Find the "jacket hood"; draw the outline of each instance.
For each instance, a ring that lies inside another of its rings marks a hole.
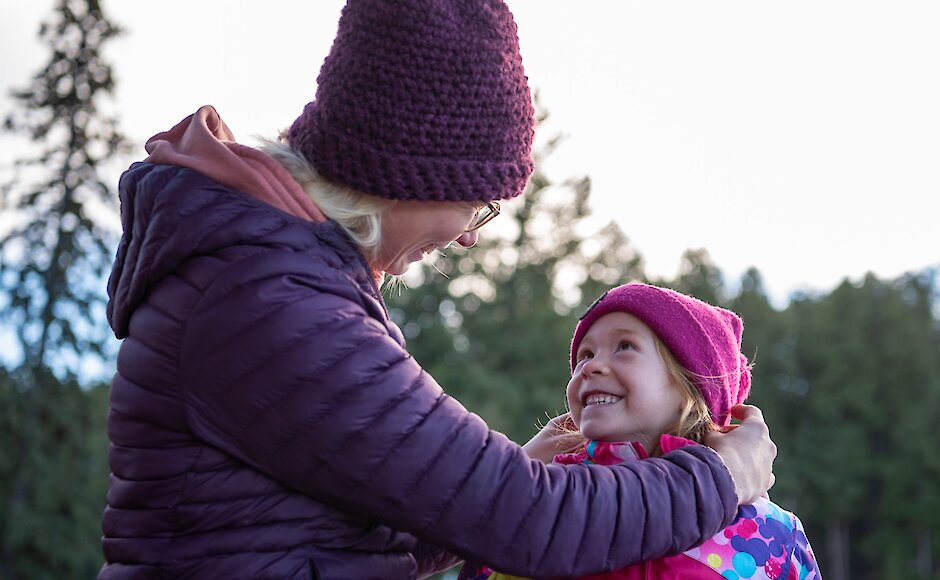
[[[135,163],[122,175],[119,185],[123,233],[108,283],[107,318],[117,338],[122,339],[128,335],[130,317],[150,290],[193,256],[210,254],[234,245],[251,245],[276,246],[303,252],[315,245],[326,246],[328,251],[318,252],[325,260],[362,265],[354,269],[358,283],[376,293],[371,273],[362,253],[334,221],[312,222],[281,211],[244,193],[221,184],[198,172],[178,166]]]

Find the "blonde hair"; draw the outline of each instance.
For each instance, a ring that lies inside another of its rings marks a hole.
[[[679,418],[671,429],[667,430],[666,434],[685,438],[703,444],[706,435],[712,431],[719,431],[720,427],[713,420],[709,409],[703,397],[695,384],[692,373],[681,365],[669,349],[654,332],[653,337],[656,349],[663,361],[672,383],[677,389],[684,399]],[[657,440],[649,455],[654,456],[662,455]]]
[[[677,420],[664,434],[685,438],[703,444],[706,435],[712,431],[722,430],[714,421],[704,399],[695,384],[692,372],[684,368],[658,336],[653,332],[653,341],[657,352],[663,361],[671,383],[683,397],[684,401]],[[557,443],[558,452],[574,451],[583,447],[588,441],[571,420],[558,426],[562,432]],[[648,451],[651,457],[662,456],[658,438]]]
[[[327,218],[336,222],[362,250],[370,261],[375,258],[376,252],[382,241],[381,226],[383,214],[395,201],[367,194],[328,180],[322,176],[304,156],[282,141],[262,139],[261,150],[279,162],[301,186]]]

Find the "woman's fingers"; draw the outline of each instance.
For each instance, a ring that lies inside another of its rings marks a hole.
[[[766,492],[775,480],[773,473],[773,464],[777,451],[776,446],[770,438],[769,431],[760,409],[751,405],[737,405],[731,409],[732,416],[742,422],[738,426],[723,433],[715,432],[706,437],[706,444],[715,449],[722,458],[732,475],[740,503],[750,503]]]

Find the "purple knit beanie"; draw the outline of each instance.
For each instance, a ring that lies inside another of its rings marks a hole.
[[[517,27],[503,0],[348,0],[340,19],[334,43],[320,71],[315,100],[309,103],[287,132],[288,143],[305,156],[324,177],[371,195],[392,199],[486,202],[520,195],[533,169],[531,150],[534,131],[534,110],[518,47]]]
[[[573,373],[578,347],[589,328],[603,315],[613,312],[625,312],[643,321],[662,341],[682,366],[693,373],[693,382],[702,395],[711,413],[712,418],[720,427],[730,424],[730,408],[745,401],[750,388],[751,376],[747,359],[741,352],[743,322],[735,313],[706,303],[690,296],[667,289],[639,283],[632,283],[613,288],[598,299],[580,319],[573,336],[570,354],[570,365]]]

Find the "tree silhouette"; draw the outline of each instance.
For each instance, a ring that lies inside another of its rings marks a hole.
[[[118,206],[113,188],[102,175],[102,164],[127,149],[115,117],[104,112],[115,87],[111,67],[102,57],[102,49],[120,30],[106,19],[97,0],[57,0],[52,16],[40,26],[39,36],[50,52],[49,59],[24,89],[13,91],[15,109],[4,119],[3,130],[28,138],[27,154],[14,162],[0,187],[0,210],[13,217],[11,226],[0,237],[0,321],[15,332],[19,349],[14,369],[0,369],[0,396],[5,406],[0,418],[0,439],[7,443],[0,471],[0,578],[64,578],[91,577],[100,566],[99,527],[107,476],[103,427],[106,389],[83,390],[76,379],[80,366],[92,356],[105,362],[110,333],[104,320],[104,277],[109,268],[116,240],[96,217]]]
[[[128,148],[114,116],[104,114],[105,99],[114,92],[112,68],[102,57],[102,47],[121,31],[104,17],[97,0],[59,0],[49,21],[41,25],[39,35],[52,54],[27,87],[13,92],[16,109],[5,118],[4,130],[28,137],[38,152],[13,162],[11,178],[0,186],[0,210],[16,215],[13,226],[0,237],[0,287],[9,297],[3,309],[3,321],[15,328],[25,367],[36,368],[55,364],[58,375],[75,371],[81,357],[101,352],[108,340],[106,325],[101,325],[104,299],[100,281],[109,270],[116,238],[93,217],[117,207],[115,189],[101,177],[102,164]]]

